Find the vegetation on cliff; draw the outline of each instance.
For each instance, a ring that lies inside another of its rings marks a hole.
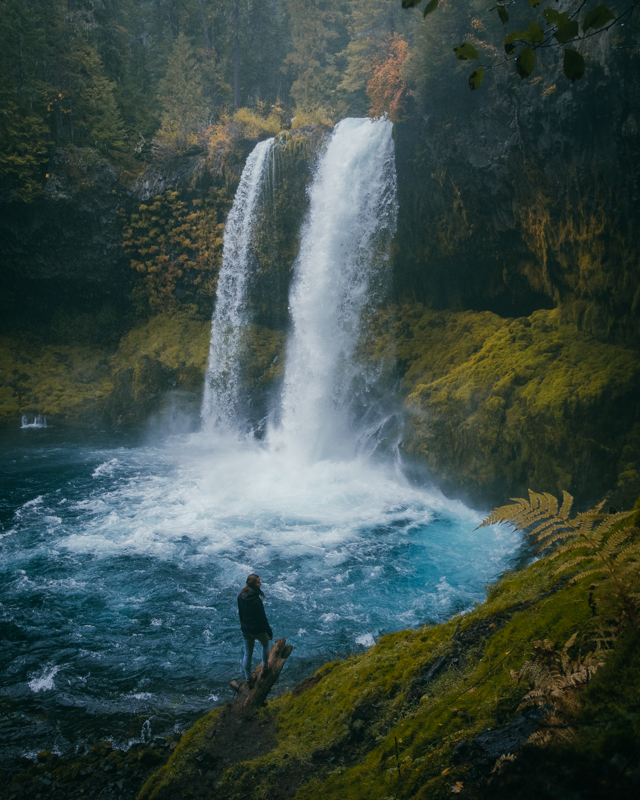
[[[408,427],[403,446],[407,453],[427,461],[433,480],[450,491],[463,490],[478,503],[489,495],[492,501],[527,489],[569,490],[583,502],[608,492],[615,505],[628,506],[640,489],[640,466],[636,456],[640,424],[636,399],[640,386],[640,362],[637,351],[601,342],[563,321],[558,310],[534,312],[531,316],[507,320],[490,313],[430,311],[417,304],[400,308],[395,328],[396,350],[407,395]]]

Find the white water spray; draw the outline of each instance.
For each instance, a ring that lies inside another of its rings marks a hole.
[[[391,124],[388,120],[346,119],[337,125],[319,166],[310,191],[310,207],[295,268],[295,278],[290,297],[292,330],[289,336],[280,425],[271,429],[269,439],[273,445],[295,451],[313,459],[329,456],[354,456],[356,415],[366,410],[369,393],[379,370],[365,366],[354,355],[361,337],[366,309],[374,308],[388,282],[389,244],[395,230],[397,210],[395,166]]]
[[[240,344],[243,332],[249,323],[247,311],[247,285],[251,270],[250,248],[256,216],[256,209],[265,172],[269,170],[269,155],[273,150],[274,138],[258,143],[247,159],[224,231],[223,261],[218,280],[215,309],[213,314],[208,365],[205,380],[201,416],[205,430],[236,430],[238,423],[238,413],[241,357]]]

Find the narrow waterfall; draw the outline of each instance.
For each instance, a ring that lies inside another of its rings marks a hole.
[[[391,123],[387,120],[345,119],[337,125],[318,168],[310,190],[310,208],[304,228],[290,296],[291,330],[289,334],[279,425],[273,426],[268,437],[272,445],[300,452],[311,458],[355,455],[358,425],[365,416],[378,369],[356,358],[356,350],[366,327],[366,310],[372,310],[383,297],[388,283],[389,244],[395,231],[397,210],[395,165]]]
[[[248,282],[252,269],[250,247],[257,206],[264,177],[269,170],[274,143],[274,138],[258,143],[247,159],[225,228],[223,250],[223,261],[218,280],[215,307],[212,322],[209,357],[205,380],[201,416],[204,429],[210,431],[215,429],[236,430],[239,425],[241,340],[243,332],[249,323],[246,305]]]

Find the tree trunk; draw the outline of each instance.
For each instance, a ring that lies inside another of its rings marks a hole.
[[[281,671],[293,649],[292,645],[286,645],[286,639],[282,638],[275,641],[271,649],[269,659],[270,668],[265,674],[261,663],[254,671],[251,679],[238,685],[236,681],[231,682],[232,687],[237,690],[237,696],[232,702],[232,707],[238,710],[242,709],[244,713],[258,708],[263,705],[272,687],[277,680]]]
[[[205,45],[206,51],[209,52],[211,51],[211,44],[209,36],[203,2],[203,0],[198,0],[200,9],[202,26]]]
[[[239,37],[240,21],[240,15],[239,0],[235,0],[234,13],[234,106],[236,111],[240,106],[240,41]]]

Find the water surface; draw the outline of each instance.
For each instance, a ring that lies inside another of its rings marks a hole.
[[[474,530],[480,518],[466,507],[408,482],[394,465],[385,467],[358,460],[303,463],[254,441],[211,439],[197,433],[150,443],[141,434],[47,428],[5,432],[0,440],[2,489],[0,516],[2,648],[0,652],[2,743],[6,756],[49,748],[68,751],[97,738],[111,738],[118,746],[185,727],[208,708],[231,697],[228,681],[241,676],[242,642],[238,627],[235,598],[250,570],[260,573],[267,597],[266,609],[276,637],[285,636],[295,646],[281,679],[281,688],[295,683],[323,662],[368,647],[383,633],[445,619],[483,599],[485,585],[511,563],[520,538],[507,530]]]

